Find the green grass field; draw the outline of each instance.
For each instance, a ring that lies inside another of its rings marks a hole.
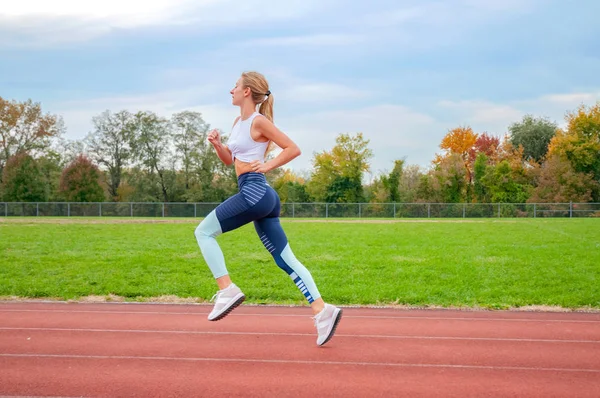
[[[600,309],[600,221],[595,219],[409,220],[401,222],[346,220],[298,220],[282,219],[294,254],[311,272],[325,300],[339,304],[395,304],[421,306],[505,308],[529,306],[556,306],[572,309]],[[115,295],[131,301],[141,301],[166,296],[209,300],[216,291],[216,285],[202,257],[194,237],[194,229],[200,220],[186,219],[172,220],[44,218],[0,218],[0,297],[79,299],[86,296]],[[257,237],[252,224],[218,237],[233,279],[245,292],[249,303],[306,304],[301,294],[284,272],[277,267]]]

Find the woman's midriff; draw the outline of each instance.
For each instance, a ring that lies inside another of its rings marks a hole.
[[[242,174],[253,171],[250,163],[244,162],[236,158],[234,163],[237,176],[239,176]]]

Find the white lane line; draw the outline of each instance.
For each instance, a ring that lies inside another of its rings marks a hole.
[[[307,336],[314,337],[313,333],[266,332],[231,332],[209,331],[160,330],[114,329],[74,328],[46,328],[24,327],[0,327],[0,331],[38,331],[61,332],[79,332],[102,333],[125,333],[156,334],[199,335],[238,335],[261,336]],[[600,344],[600,340],[572,340],[550,339],[514,338],[470,337],[438,336],[416,336],[404,335],[344,334],[337,333],[334,337],[376,339],[437,340],[480,341],[530,342],[541,343],[565,343],[588,344]]]
[[[4,396],[0,395],[0,398],[46,398],[49,396],[30,396],[32,395],[24,396]],[[76,397],[57,396],[52,396],[52,398],[82,398],[82,396]]]
[[[74,355],[42,354],[0,354],[1,358],[41,358],[64,359],[86,359],[109,360],[137,360],[160,361],[210,362],[228,362],[251,363],[282,364],[293,364],[347,366],[355,366],[398,367],[437,368],[471,369],[484,370],[530,371],[557,372],[590,373],[600,373],[600,369],[557,368],[529,367],[495,366],[471,365],[441,364],[423,364],[401,363],[371,362],[331,361],[289,360],[265,359],[231,358],[205,358],[183,357],[161,357],[131,356]]]
[[[434,320],[457,321],[480,321],[503,322],[527,322],[550,323],[600,323],[600,320],[570,320],[521,318],[517,319],[509,318],[470,318],[466,317],[462,318],[454,317],[410,316],[387,316],[365,315],[344,315],[344,318],[369,319],[391,319],[414,320]],[[53,313],[90,313],[113,314],[132,314],[155,315],[191,315],[195,316],[208,314],[208,312],[167,312],[145,311],[108,311],[100,310],[96,311],[92,310],[42,310],[10,309],[0,309],[0,312],[30,312]],[[252,313],[234,313],[227,316],[229,317],[233,316],[237,317],[244,316],[269,317],[308,317],[311,315],[293,314],[274,314]]]

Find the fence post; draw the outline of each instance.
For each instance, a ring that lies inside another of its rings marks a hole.
[[[572,218],[573,210],[573,204],[571,200],[570,205],[570,218]]]
[[[198,217],[197,216],[197,205],[198,204],[194,203],[194,218]]]
[[[99,202],[99,217],[102,217],[102,204],[103,203]]]
[[[362,216],[361,212],[362,208],[361,210],[361,205],[359,202],[359,218],[363,217]]]
[[[130,216],[133,217],[133,203],[130,202]]]
[[[165,204],[163,201],[162,208],[162,216],[164,219],[165,215]]]
[[[328,203],[326,203],[326,218],[328,218]]]
[[[467,204],[463,203],[463,218],[465,218],[466,210],[466,205]]]
[[[5,217],[8,217],[8,205],[6,201],[5,204]]]
[[[536,203],[534,203],[534,218],[538,217],[537,216],[536,211]]]
[[[428,212],[428,218],[432,217],[430,215],[430,208],[431,204],[429,203],[427,204]]]
[[[36,202],[36,217],[39,217],[39,204],[40,203]]]
[[[295,218],[295,203],[292,203],[292,218]]]
[[[70,217],[70,201],[68,204],[68,217]]]
[[[499,202],[498,207],[498,218],[502,217],[501,216],[501,206]]]
[[[396,218],[396,204],[394,201],[393,210],[393,217]]]

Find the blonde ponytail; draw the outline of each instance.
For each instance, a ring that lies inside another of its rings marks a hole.
[[[269,93],[269,94],[266,99],[260,105],[259,109],[259,113],[263,115],[269,120],[273,123],[273,106],[274,100],[272,94]]]

